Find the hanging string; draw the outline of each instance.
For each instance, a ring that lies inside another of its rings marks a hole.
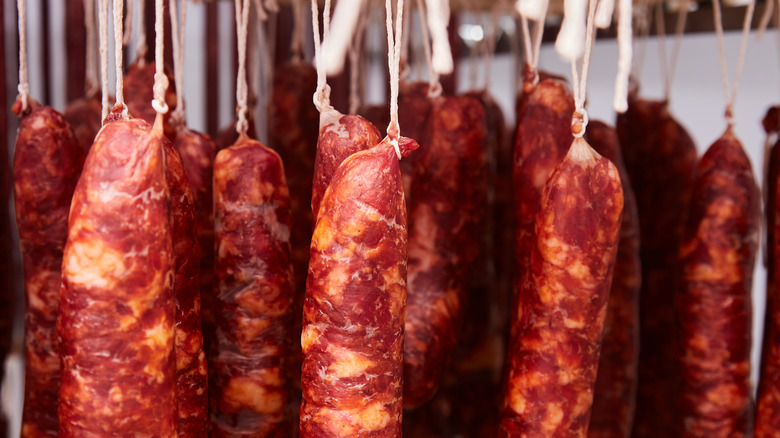
[[[633,57],[632,68],[632,76],[639,78],[643,70],[643,65],[645,57],[648,38],[649,38],[649,29],[650,27],[648,17],[649,15],[648,10],[649,6],[640,2],[641,9],[640,13],[636,15],[636,33],[639,38],[638,56]]]
[[[146,30],[146,17],[145,12],[146,0],[138,0],[138,8],[139,12],[138,29],[139,39],[136,54],[137,63],[142,67],[146,65],[146,60],[148,49]]]
[[[238,120],[236,124],[236,129],[241,137],[245,136],[248,129],[248,122],[247,118],[248,112],[248,87],[246,73],[246,54],[250,0],[235,0],[235,11],[236,27],[238,43],[238,69],[236,85],[237,114]]]
[[[443,90],[440,81],[440,76],[433,66],[432,52],[427,23],[427,10],[422,0],[417,0],[417,6],[421,24],[421,29],[423,44],[422,44],[428,70],[429,85],[428,90],[428,96],[431,98],[435,98],[441,95]]]
[[[330,88],[327,83],[324,52],[326,52],[324,45],[326,44],[329,36],[330,20],[330,12],[331,0],[325,0],[323,15],[323,42],[320,41],[319,28],[319,14],[317,0],[312,0],[311,4],[312,14],[313,30],[315,53],[315,62],[317,73],[317,87],[312,100],[320,113],[330,109]]]
[[[125,19],[124,26],[123,45],[128,45],[130,41],[132,32],[133,13],[135,0],[126,0],[127,9],[127,13]],[[145,0],[138,0],[143,1]]]
[[[361,103],[359,82],[360,64],[360,54],[362,50],[365,30],[365,26],[367,19],[366,15],[367,7],[364,1],[360,6],[358,13],[359,18],[355,32],[354,44],[350,45],[349,52],[350,71],[349,76],[350,81],[349,110],[349,114],[357,114]]]
[[[618,45],[618,69],[615,82],[615,87],[613,103],[613,109],[618,113],[624,113],[628,108],[628,90],[631,71],[633,51],[632,40],[633,35],[632,24],[633,4],[631,0],[619,0],[618,9],[618,33],[617,37]]]
[[[123,12],[123,0],[114,0],[113,7],[114,42],[115,68],[116,82],[115,86],[116,100],[115,107],[121,107],[121,118],[127,118],[127,107],[124,102],[123,93],[123,64],[122,60],[123,50],[123,33],[122,28],[123,22],[122,18]]]
[[[176,96],[176,107],[171,116],[175,123],[180,123],[186,126],[186,116],[184,108],[183,91],[184,46],[185,42],[186,16],[186,0],[181,0],[181,10],[177,14],[177,0],[169,0],[169,9],[171,24],[172,43],[174,68],[174,84],[177,91]]]
[[[390,80],[391,97],[390,98],[390,122],[387,129],[387,135],[394,147],[399,161],[402,157],[398,143],[400,135],[400,128],[398,120],[398,89],[402,32],[403,26],[403,6],[404,0],[397,0],[395,39],[393,37],[393,25],[391,0],[385,0],[387,41],[388,51],[388,64]]]
[[[734,79],[733,88],[729,88],[729,81],[725,50],[725,44],[723,32],[721,7],[720,0],[713,0],[713,7],[715,26],[718,42],[721,67],[721,76],[723,84],[723,88],[726,104],[725,118],[729,126],[733,126],[734,122],[733,117],[733,106],[736,99],[738,87],[743,67],[750,27],[755,6],[755,0],[751,0],[748,4],[743,23],[743,33],[739,51]]]
[[[17,88],[21,103],[22,112],[26,111],[28,107],[29,91],[27,56],[26,21],[26,0],[17,0],[18,16],[19,42],[19,83]]]
[[[105,120],[109,112],[108,89],[108,52],[107,48],[108,40],[108,33],[107,29],[108,25],[108,0],[99,0],[99,15],[98,22],[100,35],[99,40],[101,87],[101,101],[102,105],[101,120]]]
[[[266,21],[268,17],[267,13],[264,8],[262,0],[256,0],[254,1],[255,5],[256,14],[258,22],[262,22]]]
[[[657,31],[659,35],[659,50],[661,75],[663,76],[664,86],[664,101],[668,101],[671,93],[671,89],[681,46],[682,38],[686,22],[687,14],[687,1],[684,1],[678,14],[675,32],[675,42],[669,64],[667,65],[665,28],[663,6],[661,2],[656,9],[656,19]]]
[[[588,6],[588,10],[584,51],[581,72],[578,76],[575,58],[571,60],[572,80],[574,95],[575,107],[575,111],[572,123],[572,130],[574,137],[583,137],[588,123],[588,117],[584,106],[586,98],[587,84],[587,80],[589,69],[590,59],[595,32],[594,20],[597,0],[590,0]]]
[[[290,51],[294,62],[300,62],[303,57],[303,51],[302,49],[304,37],[304,21],[303,0],[292,0],[293,28],[291,39]]]
[[[402,45],[401,49],[400,72],[400,79],[405,80],[408,78],[410,70],[408,63],[408,59],[410,42],[411,25],[412,19],[411,10],[412,2],[405,3],[406,10],[404,13],[408,18],[404,21],[404,25],[401,43]]]
[[[447,28],[450,17],[449,0],[426,0],[426,15],[432,43],[432,66],[438,75],[452,73],[454,66]]]
[[[522,37],[523,43],[524,53],[527,65],[532,69],[533,59],[534,56],[532,39],[529,28],[529,23],[527,18],[523,15],[520,16]]]
[[[167,113],[169,108],[165,100],[165,96],[169,83],[164,71],[164,30],[163,7],[163,0],[156,0],[155,5],[155,68],[152,106],[158,114],[155,122],[155,126],[159,120],[161,124],[163,114]]]
[[[770,21],[774,15],[774,0],[770,0],[765,2],[765,7],[760,20],[756,33],[756,40],[760,41],[763,35],[767,28]]]
[[[85,21],[84,19],[86,37],[85,82],[85,96],[90,97],[95,95],[99,88],[99,81],[97,77],[97,69],[95,55],[96,50],[95,43],[95,30],[94,26],[95,22],[94,0],[84,0],[83,3]]]

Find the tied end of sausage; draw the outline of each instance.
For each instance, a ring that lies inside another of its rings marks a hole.
[[[398,146],[402,157],[405,158],[409,156],[412,152],[420,147],[419,143],[415,140],[410,138],[402,136],[398,138]]]

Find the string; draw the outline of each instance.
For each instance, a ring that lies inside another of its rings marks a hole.
[[[521,29],[523,37],[523,46],[525,54],[526,62],[533,71],[533,60],[534,54],[533,50],[532,39],[530,33],[528,20],[525,16],[521,15],[520,17],[521,25]]]
[[[435,98],[442,94],[442,88],[439,75],[433,67],[432,52],[427,23],[427,12],[424,3],[420,0],[416,0],[417,4],[418,12],[420,16],[422,38],[423,42],[423,49],[428,70],[429,85],[428,90],[428,97]]]
[[[726,103],[726,108],[725,117],[729,126],[733,126],[734,122],[733,117],[733,106],[735,101],[743,67],[750,27],[755,6],[755,0],[751,0],[748,4],[743,23],[742,37],[738,55],[733,87],[729,88],[728,72],[727,68],[723,30],[720,0],[713,0],[713,8],[716,33],[717,34],[721,68],[721,75]]]
[[[408,59],[410,40],[409,36],[411,32],[411,25],[412,19],[408,18],[404,21],[404,25],[401,43],[402,44],[400,66],[400,78],[405,80],[409,74],[409,70]],[[411,10],[412,2],[405,3],[406,10],[405,13],[407,17],[411,17]]]
[[[85,95],[90,98],[97,93],[99,85],[99,81],[97,77],[97,69],[95,55],[95,30],[94,26],[95,22],[94,0],[83,0],[84,7],[86,42],[86,51],[85,68],[86,72],[85,83]]]
[[[127,107],[124,102],[123,93],[123,65],[122,61],[123,49],[123,33],[122,28],[123,22],[122,18],[123,12],[123,0],[114,0],[113,7],[114,42],[115,67],[116,77],[116,83],[115,87],[116,97],[116,101],[115,106],[121,107],[121,118],[127,118]]]
[[[539,63],[539,59],[544,29],[544,18],[547,12],[549,0],[542,0],[540,8],[540,17],[542,17],[536,24],[535,32],[533,42],[533,58],[532,67],[535,73],[535,81],[538,81],[538,76],[537,71]]]
[[[594,22],[597,0],[589,0],[585,44],[581,72],[578,76],[575,59],[571,59],[572,81],[574,91],[575,111],[572,123],[572,130],[574,137],[581,137],[584,135],[588,121],[588,117],[584,107],[585,99],[586,101],[587,80],[589,69],[590,59],[595,32]]]
[[[291,40],[290,50],[293,62],[300,62],[303,56],[302,47],[304,38],[303,9],[303,0],[292,0],[293,26],[293,30]]]
[[[682,41],[682,35],[684,31],[687,15],[687,0],[683,2],[677,19],[675,33],[675,43],[672,50],[672,55],[669,59],[669,64],[667,65],[665,29],[665,23],[663,9],[663,4],[659,3],[656,9],[656,17],[657,31],[659,35],[659,50],[661,75],[663,76],[664,86],[664,101],[668,102],[671,94],[671,90]]]
[[[450,17],[449,0],[426,0],[426,16],[431,37],[432,53],[432,65],[434,70],[439,74],[451,74],[454,68],[454,62],[452,58],[452,52],[449,43],[449,38],[447,28]]]
[[[633,4],[631,0],[619,0],[618,7],[618,33],[617,37],[618,45],[618,69],[615,82],[615,88],[613,104],[614,110],[619,113],[624,113],[628,107],[628,88],[631,71],[633,51],[632,40],[633,33],[632,24]]]
[[[391,0],[385,0],[387,41],[388,51],[388,64],[390,80],[391,97],[390,98],[390,122],[387,129],[387,135],[395,149],[398,159],[402,158],[398,142],[400,135],[400,127],[398,121],[398,93],[399,71],[401,47],[401,38],[403,26],[403,6],[404,0],[397,0],[395,39],[393,41],[392,14],[392,9]]]
[[[19,83],[17,87],[21,103],[21,108],[22,112],[26,111],[28,107],[29,91],[28,71],[27,60],[26,16],[26,0],[17,0],[18,16],[19,42]]]
[[[174,83],[177,91],[176,96],[176,107],[172,114],[172,119],[177,123],[186,124],[186,117],[184,107],[183,94],[183,78],[184,52],[186,21],[186,0],[182,0],[180,13],[177,13],[177,0],[169,0],[169,11],[170,15],[173,52],[174,72]]]
[[[148,48],[147,44],[145,7],[147,0],[139,0],[138,3],[139,17],[138,24],[139,40],[136,52],[136,58],[139,66],[145,67]]]
[[[132,22],[134,6],[135,0],[126,0],[127,9],[127,13],[125,19],[124,26],[123,45],[128,45],[130,41],[131,37],[132,29]],[[141,0],[139,1],[145,1]]]
[[[108,89],[108,52],[107,48],[108,40],[108,33],[107,29],[108,25],[108,0],[99,0],[99,17],[98,21],[100,37],[99,40],[101,87],[101,103],[102,105],[101,120],[105,120],[109,112]]]
[[[357,114],[361,102],[359,82],[360,60],[360,54],[362,49],[366,18],[366,2],[362,2],[358,13],[359,17],[355,34],[354,44],[350,46],[349,50],[350,72],[349,114]]]
[[[767,28],[770,21],[774,15],[774,1],[770,0],[765,3],[765,7],[760,20],[759,25],[756,32],[756,40],[760,41],[763,35]]]
[[[637,35],[640,36],[639,41],[638,56],[633,58],[632,67],[632,75],[637,78],[639,78],[643,70],[643,65],[645,57],[647,42],[649,35],[649,26],[647,9],[649,8],[646,4],[642,4],[641,11],[640,13],[636,15],[637,19],[636,28]]]
[[[255,8],[258,22],[262,22],[266,21],[268,17],[267,13],[264,8],[262,0],[255,0]]]
[[[236,27],[238,43],[238,57],[239,61],[236,85],[237,114],[238,120],[236,124],[236,129],[240,136],[245,136],[248,129],[248,122],[247,118],[248,110],[248,105],[247,101],[248,95],[248,87],[246,75],[246,54],[249,10],[250,8],[250,0],[243,0],[235,0],[235,11]]]
[[[321,43],[319,32],[319,13],[317,0],[312,0],[311,4],[315,55],[315,62],[317,74],[317,87],[312,99],[319,112],[330,110],[330,88],[327,83],[324,52],[326,52],[325,44],[328,41],[330,24],[330,12],[331,0],[325,0],[323,15],[323,34]]]

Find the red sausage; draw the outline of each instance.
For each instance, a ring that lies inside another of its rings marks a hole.
[[[311,205],[313,217],[317,217],[321,202],[327,188],[335,172],[344,159],[356,152],[371,148],[380,142],[381,138],[379,130],[367,120],[357,115],[343,115],[333,108],[321,114],[319,136],[314,166],[314,170]]]
[[[106,436],[110,435],[176,437],[176,369],[174,343],[176,308],[172,288],[174,278],[172,236],[169,211],[170,199],[165,177],[162,126],[152,129],[141,119],[121,120],[106,123],[99,133],[91,149],[74,194],[62,267],[62,288],[57,325],[61,344],[62,381],[59,394],[59,437]]]
[[[204,353],[200,311],[201,305],[199,282],[199,260],[200,250],[197,242],[194,197],[179,153],[168,140],[163,140],[166,162],[166,177],[170,194],[174,274],[173,289],[176,305],[175,338],[177,403],[178,419],[178,436],[182,438],[189,437],[205,437],[208,424],[207,402],[208,403],[206,358]]]
[[[65,119],[70,125],[79,145],[85,156],[92,145],[98,132],[102,126],[102,104],[99,96],[81,98],[72,102],[67,106],[63,115]]]
[[[429,131],[415,162],[410,210],[407,312],[405,322],[404,357],[404,406],[408,408],[416,407],[429,400],[438,388],[460,334],[469,284],[469,274],[480,256],[487,199],[487,174],[485,142],[486,131],[484,110],[477,100],[466,97],[441,97],[432,100]]]
[[[593,438],[626,438],[630,436],[633,419],[636,393],[639,325],[638,314],[638,300],[641,281],[641,270],[639,258],[639,221],[634,194],[621,155],[615,129],[599,121],[591,121],[587,127],[586,138],[595,150],[616,165],[621,179],[624,198],[624,208],[612,284],[609,295],[601,352],[600,356],[588,437]]]
[[[157,114],[151,104],[153,97],[154,76],[156,71],[155,63],[144,62],[140,57],[128,67],[123,79],[124,98],[130,115],[145,120],[150,124],[154,123]],[[175,140],[176,130],[172,123],[171,117],[176,106],[176,95],[175,82],[166,67],[166,72],[169,82],[165,95],[165,101],[170,110],[164,115],[164,131],[165,137],[172,141]]]
[[[511,345],[503,411],[499,437],[560,437],[583,436],[587,433],[608,298],[619,235],[623,205],[623,195],[618,171],[613,164],[593,151],[583,139],[575,139],[569,152],[550,177],[544,188],[535,226],[535,237],[528,269],[519,296],[516,335]]]
[[[517,118],[518,122],[515,140],[512,176],[514,193],[515,233],[515,258],[513,303],[516,303],[520,287],[520,282],[528,269],[531,250],[534,244],[534,221],[539,208],[542,189],[555,168],[563,159],[571,144],[571,116],[574,111],[574,100],[564,80],[551,77],[542,79],[536,84],[528,81],[524,81],[524,92]],[[510,344],[515,329],[514,324],[510,324]],[[516,321],[517,317],[513,314],[510,321]],[[516,309],[516,305],[512,304],[512,310]]]
[[[23,113],[20,99],[14,104],[13,111],[21,117],[14,154],[14,195],[17,225],[21,246],[25,288],[25,393],[21,437],[56,435],[58,427],[56,411],[60,369],[56,328],[63,249],[68,235],[68,214],[74,190],[82,168],[84,156],[68,124],[60,113],[29,99],[29,106]]]
[[[752,410],[750,374],[751,316],[751,291],[754,263],[757,249],[760,217],[760,195],[754,179],[749,159],[732,131],[728,129],[705,153],[699,164],[693,186],[690,209],[680,249],[682,272],[682,289],[676,299],[677,319],[680,325],[681,355],[683,384],[681,397],[683,437],[747,437],[752,435]]]
[[[765,254],[767,273],[766,311],[765,317],[762,356],[757,396],[757,409],[755,423],[755,438],[774,437],[780,429],[780,387],[777,383],[780,379],[780,353],[776,347],[780,341],[780,312],[777,294],[778,289],[777,284],[778,260],[780,260],[780,243],[777,239],[780,215],[778,211],[780,204],[778,185],[780,181],[780,149],[775,142],[768,158],[765,192],[766,249]],[[780,132],[780,107],[772,107],[765,116],[763,124],[768,136]]]
[[[290,389],[288,377],[292,337],[291,330],[294,293],[290,249],[290,200],[281,160],[275,152],[256,141],[243,136],[235,145],[218,152],[214,166],[215,263],[217,286],[215,298],[216,318],[216,341],[212,361],[215,374],[211,382],[211,406],[212,434],[216,437],[249,436],[289,436],[291,426],[285,412]]]
[[[401,435],[404,316],[406,291],[406,249],[407,245],[406,214],[398,157],[389,140],[385,139],[378,146],[350,155],[338,168],[323,199],[311,243],[311,256],[304,309],[304,324],[301,340],[303,351],[302,383],[303,397],[300,414],[301,437],[396,437]],[[401,137],[398,147],[404,157],[418,147],[415,141]]]
[[[679,249],[697,158],[696,146],[686,131],[669,113],[666,102],[642,100],[633,93],[629,95],[629,109],[617,118],[616,128],[626,167],[636,197],[640,229],[641,288],[640,293],[640,350],[636,410],[632,436],[636,438],[655,438],[661,436],[676,436],[679,432],[679,408],[670,404],[678,400],[681,386],[678,356],[678,350],[673,303],[679,287]]]

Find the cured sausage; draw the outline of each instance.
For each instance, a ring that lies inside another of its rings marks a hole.
[[[389,139],[385,139],[377,146],[351,155],[339,166],[323,199],[311,242],[311,256],[304,309],[304,325],[301,340],[303,352],[302,382],[303,398],[300,414],[301,437],[339,436],[348,437],[360,436],[395,437],[401,435],[404,316],[406,292],[406,252],[407,242],[406,211],[398,157]],[[406,156],[419,146],[414,140],[402,137],[398,141],[401,154]]]
[[[216,146],[209,136],[190,129],[181,124],[176,127],[176,139],[173,145],[180,155],[187,179],[193,195],[195,214],[195,230],[200,250],[199,267],[199,283],[201,306],[201,325],[203,334],[204,350],[208,353],[210,346],[215,338],[214,293],[214,230],[212,181],[213,177],[213,168],[216,151]]]
[[[320,125],[320,130],[315,159],[311,204],[313,217],[317,217],[322,199],[329,184],[335,172],[344,159],[356,152],[371,148],[381,141],[379,130],[367,120],[357,115],[343,115],[332,108],[321,114]]]
[[[214,140],[218,151],[226,148],[234,144],[238,140],[239,136],[236,127],[237,122],[235,119],[231,124],[221,129],[217,134]],[[247,114],[247,121],[248,125],[247,132],[247,136],[251,138],[257,138],[253,111],[249,110]],[[251,109],[254,106],[250,106]]]
[[[281,160],[275,152],[256,141],[243,135],[235,145],[218,152],[214,166],[215,264],[217,287],[215,296],[216,318],[216,342],[212,359],[215,375],[211,382],[212,435],[216,437],[249,436],[286,436],[292,430],[285,411],[288,402],[290,383],[287,375],[290,362],[294,290],[290,251],[290,200]]]
[[[515,261],[513,303],[510,309],[515,310],[521,281],[528,269],[531,250],[534,244],[534,226],[536,215],[539,210],[542,189],[555,168],[563,159],[571,145],[571,116],[574,111],[574,100],[565,80],[554,77],[540,77],[539,82],[534,84],[533,80],[528,73],[523,85],[525,97],[521,98],[514,149],[512,176],[514,197],[515,241],[514,257]],[[510,345],[514,334],[514,324],[510,324]],[[516,321],[518,316],[511,314],[511,321]]]
[[[625,164],[636,197],[640,223],[640,251],[642,285],[640,292],[640,350],[636,409],[632,436],[636,438],[655,438],[661,436],[675,436],[679,431],[679,409],[670,404],[678,400],[681,386],[678,353],[679,346],[675,326],[673,303],[679,287],[679,248],[690,196],[697,155],[693,141],[686,131],[669,113],[667,103],[640,99],[634,89],[629,95],[627,111],[617,117],[616,129]]]
[[[565,158],[556,168],[545,185],[535,226],[535,237],[529,265],[519,296],[515,334],[511,346],[504,404],[499,437],[558,437],[585,436],[588,428],[604,321],[620,229],[623,197],[618,171],[610,161],[594,152],[583,139],[577,138]]]
[[[416,407],[429,400],[438,389],[461,331],[469,284],[469,274],[481,254],[484,218],[487,207],[487,171],[485,143],[486,130],[484,110],[478,100],[466,97],[440,97],[432,101],[429,132],[415,161],[413,180],[414,195],[410,201],[410,216],[408,255],[408,290],[404,345],[404,406],[408,408]]]
[[[99,96],[79,98],[67,105],[63,115],[66,121],[70,124],[77,141],[85,156],[92,145],[98,132],[102,126],[102,104]]]
[[[593,149],[616,165],[622,182],[624,205],[618,248],[609,297],[596,383],[588,437],[593,438],[629,438],[633,421],[636,392],[639,325],[638,316],[638,303],[641,280],[641,270],[639,258],[639,219],[636,207],[636,202],[622,158],[615,129],[599,121],[590,121],[587,127],[586,137]]]
[[[767,272],[766,312],[765,317],[762,356],[757,396],[757,410],[755,422],[755,438],[774,437],[780,429],[780,387],[777,383],[780,378],[780,357],[776,346],[780,343],[780,309],[778,309],[777,284],[778,260],[780,260],[780,243],[777,239],[780,214],[778,214],[780,203],[778,185],[780,181],[780,149],[775,142],[768,157],[765,193],[766,250],[765,257]],[[762,122],[767,135],[777,134],[780,130],[780,107],[773,107],[767,113]]]
[[[172,288],[174,278],[172,236],[169,211],[170,199],[165,177],[162,126],[152,128],[142,119],[119,120],[105,124],[93,144],[74,194],[62,267],[62,288],[57,325],[61,344],[62,381],[59,394],[59,437],[106,436],[110,435],[175,437],[177,424],[176,405],[176,369],[174,343],[176,308]]]
[[[199,248],[196,236],[196,224],[193,192],[187,179],[181,156],[168,140],[164,139],[163,144],[166,161],[166,176],[171,202],[171,215],[174,275],[173,289],[176,305],[175,336],[176,378],[176,397],[178,417],[178,437],[205,437],[208,424],[207,406],[208,402],[206,357],[204,353],[200,314],[201,306],[199,283]]]
[[[60,113],[31,99],[26,110],[22,111],[22,102],[18,98],[11,110],[21,118],[14,153],[14,195],[17,225],[21,246],[25,291],[25,391],[21,437],[56,435],[58,427],[56,411],[60,369],[56,326],[63,250],[68,233],[68,214],[72,196],[82,168],[84,156],[68,124]]]
[[[154,76],[156,71],[155,62],[148,63],[139,58],[128,67],[123,79],[123,85],[125,101],[130,115],[145,120],[150,124],[154,124],[157,113],[151,105],[153,98]],[[176,131],[171,118],[176,105],[176,95],[175,82],[166,67],[165,73],[168,78],[169,84],[165,93],[165,101],[169,108],[168,112],[164,114],[164,136],[173,142],[175,139]]]
[[[428,95],[429,86],[428,82],[409,82],[401,81],[399,87],[398,107],[399,111],[399,125],[403,127],[404,133],[410,138],[423,140],[428,134],[427,130],[431,109],[432,102]],[[400,162],[406,201],[408,210],[412,195],[411,187],[414,171],[416,154]]]
[[[748,437],[752,431],[752,412],[750,372],[751,318],[751,290],[760,219],[760,195],[753,176],[750,161],[730,127],[706,152],[699,163],[693,186],[690,209],[680,249],[682,272],[682,289],[676,299],[677,318],[681,329],[683,386],[681,395],[684,437]]]

